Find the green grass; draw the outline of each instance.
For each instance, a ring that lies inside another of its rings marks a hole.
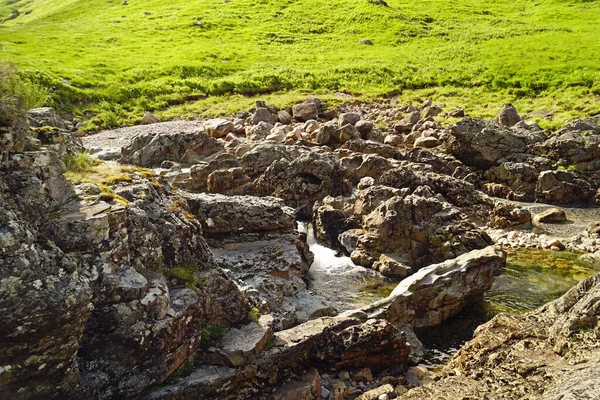
[[[79,116],[88,110],[95,116],[86,123],[88,128],[137,123],[146,110],[156,111],[163,118],[225,114],[251,105],[254,97],[264,97],[282,107],[313,93],[335,99],[334,92],[348,92],[365,100],[384,95],[399,95],[401,101],[417,101],[427,98],[465,107],[471,115],[486,117],[494,115],[502,103],[513,102],[522,113],[546,109],[558,111],[552,125],[569,118],[600,112],[600,30],[596,27],[600,16],[600,2],[573,0],[499,0],[492,3],[481,0],[388,0],[389,7],[374,5],[365,0],[210,0],[186,1],[130,0],[128,6],[121,6],[121,0],[0,0],[0,19],[6,18],[15,7],[22,16],[0,25],[0,59],[17,62],[26,76],[51,90],[51,105]],[[374,46],[358,45],[361,38],[372,39]]]

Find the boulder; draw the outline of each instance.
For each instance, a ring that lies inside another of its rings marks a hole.
[[[264,173],[256,180],[256,186],[259,193],[266,196],[273,195],[288,200],[317,200],[329,195],[333,196],[346,195],[351,192],[351,184],[347,179],[345,170],[341,166],[338,159],[332,155],[326,154],[321,155],[309,151],[290,161],[286,159],[274,161]]]
[[[284,110],[279,110],[281,111],[278,111],[277,115],[279,122],[280,122],[285,125],[288,125],[292,123],[292,117],[289,112]]]
[[[199,156],[204,157],[212,155],[224,149],[222,144],[215,139],[200,131],[195,132],[149,133],[140,135],[133,138],[130,144],[122,148],[121,152],[122,156],[119,162],[124,163],[128,163],[146,167],[159,166],[163,161],[167,160],[175,162],[180,162],[188,150],[192,150]]]
[[[288,207],[279,199],[271,197],[236,196],[226,196],[218,194],[203,194],[182,193],[188,204],[190,211],[201,223],[203,231],[206,235],[216,235],[225,233],[238,234],[266,231],[291,231],[294,219],[294,210]]]
[[[363,117],[359,114],[351,112],[347,112],[339,115],[338,120],[338,126],[341,127],[348,124],[355,126],[359,121],[363,120]]]
[[[233,132],[234,124],[230,121],[225,119],[219,118],[211,119],[207,120],[204,124],[204,129],[208,136],[216,138],[220,138],[226,136],[228,133]]]
[[[292,114],[293,118],[299,121],[304,122],[313,119],[317,119],[319,110],[317,106],[314,102],[307,101],[303,103],[297,104],[292,106]]]
[[[553,160],[558,161],[568,166],[580,166],[581,169],[587,169],[588,163],[600,160],[600,127],[591,122],[584,124],[585,121],[581,121],[581,125],[574,124],[572,123],[561,129],[552,137],[545,141],[536,145],[534,149],[536,154],[541,154]],[[598,164],[590,164],[591,169],[595,168]],[[575,130],[575,128],[586,129],[584,130]]]
[[[150,112],[146,112],[143,116],[140,122],[143,126],[144,125],[152,124],[160,122],[159,118],[157,116]]]
[[[497,161],[513,153],[524,153],[530,145],[546,140],[544,133],[532,131],[514,131],[502,125],[494,123],[487,123],[481,120],[469,119],[464,119],[451,127],[452,138],[448,144],[449,151],[460,160],[467,165],[483,169],[489,168],[495,165]]]
[[[521,119],[515,107],[511,104],[505,104],[499,112],[494,119],[495,122],[499,123],[508,127],[511,127],[519,122]]]
[[[500,247],[489,246],[480,250],[475,250],[448,261],[423,268],[414,274],[403,280],[393,291],[388,298],[381,300],[361,309],[373,318],[382,318],[395,324],[409,323],[417,328],[436,325],[455,315],[469,303],[479,298],[491,287],[493,278],[503,272],[506,261],[506,254]]]
[[[440,140],[436,138],[431,136],[429,137],[424,137],[422,136],[417,138],[414,142],[413,146],[416,147],[429,148],[433,148],[438,146],[442,144]]]
[[[252,120],[251,121],[252,125],[256,125],[260,122],[264,122],[269,124],[273,124],[272,117],[272,116],[270,112],[267,108],[262,107],[258,107],[252,116]]]
[[[399,257],[393,254],[381,254],[377,262],[373,265],[373,269],[381,273],[382,275],[394,278],[398,278],[402,279],[406,277],[412,273],[412,270],[410,266],[406,265],[405,261]]]
[[[490,212],[490,224],[495,227],[504,229],[529,223],[532,221],[532,217],[529,211],[504,202],[496,202],[495,206]]]
[[[534,221],[544,223],[559,223],[567,221],[567,219],[565,211],[557,208],[551,208],[539,214],[535,215]]]
[[[375,210],[362,218],[362,229],[364,233],[358,240],[357,247],[350,256],[355,263],[369,267],[384,253],[396,253],[409,265],[419,268],[432,263],[454,258],[471,250],[484,248],[492,243],[491,239],[471,222],[465,219],[459,210],[448,203],[440,201],[432,196],[423,197],[414,194],[407,196],[395,196],[379,205]]]
[[[545,171],[540,174],[537,181],[535,191],[536,200],[551,204],[561,204],[588,203],[592,202],[596,191],[592,185],[586,180],[584,175],[574,172],[557,170],[559,171]]]

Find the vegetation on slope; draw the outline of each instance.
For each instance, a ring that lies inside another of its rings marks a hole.
[[[0,0],[0,21],[19,11],[19,16],[0,24],[0,59],[19,62],[26,76],[51,89],[51,105],[77,115],[94,115],[88,126],[108,127],[137,122],[146,110],[162,111],[162,117],[193,116],[208,111],[225,113],[251,104],[253,95],[264,97],[283,107],[307,93],[331,94],[342,91],[367,98],[378,95],[399,94],[404,102],[429,97],[452,104],[462,104],[474,115],[491,116],[501,103],[511,101],[524,110],[557,109],[557,121],[582,114],[600,112],[600,30],[596,29],[600,14],[600,2],[573,0],[500,0],[492,3],[481,0],[389,0],[386,6],[365,0],[170,0],[129,0],[126,6],[119,0]],[[362,38],[369,38],[374,45],[359,45]]]

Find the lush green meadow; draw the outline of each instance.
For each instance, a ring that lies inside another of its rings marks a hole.
[[[514,102],[522,113],[537,110],[557,110],[554,121],[545,123],[547,127],[577,116],[600,112],[600,2],[569,0],[494,0],[387,0],[388,7],[361,0],[131,0],[124,6],[121,0],[0,0],[0,19],[5,19],[17,8],[21,15],[0,25],[0,61],[16,62],[25,76],[51,89],[51,104],[75,115],[95,115],[88,124],[107,127],[134,123],[149,109],[164,117],[191,117],[213,113],[228,113],[248,106],[259,96],[282,107],[313,93],[335,102],[345,100],[334,93],[345,92],[363,99],[398,95],[401,102],[416,101],[429,97],[449,105],[463,105],[471,115],[491,117],[503,102]],[[359,45],[362,38],[369,38],[374,45]]]

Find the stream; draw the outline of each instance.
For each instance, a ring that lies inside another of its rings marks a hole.
[[[505,273],[495,278],[492,287],[479,302],[468,307],[455,317],[445,322],[440,326],[419,329],[415,332],[428,351],[421,363],[428,368],[435,368],[446,362],[464,343],[472,338],[474,330],[500,312],[520,313],[532,310],[559,297],[580,281],[599,272],[600,267],[581,261],[577,253],[529,249],[509,249]],[[307,233],[309,246],[315,257],[309,273],[309,290],[329,300],[339,312],[360,307],[385,297],[394,289],[398,282],[382,276],[377,272],[355,265],[349,257],[337,257],[335,251],[318,243],[314,235],[311,223],[301,223],[298,229]]]

